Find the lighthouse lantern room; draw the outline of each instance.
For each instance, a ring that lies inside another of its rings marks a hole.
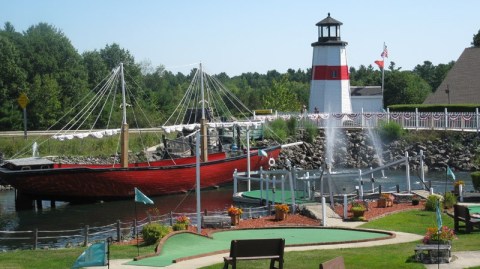
[[[325,113],[351,113],[352,109],[350,94],[350,87],[348,69],[346,55],[346,48],[347,42],[341,40],[340,31],[341,22],[333,19],[328,12],[328,17],[317,23],[318,29],[318,41],[312,44],[313,49],[312,70],[312,76],[310,92],[309,107],[309,112],[317,111]]]

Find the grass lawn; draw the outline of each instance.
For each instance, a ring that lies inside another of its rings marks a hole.
[[[347,268],[424,268],[423,264],[413,262],[414,247],[421,242],[408,243],[362,248],[350,248],[342,249],[340,245],[338,249],[327,250],[295,251],[285,253],[285,269],[297,269],[318,268],[320,263],[338,256],[344,257]],[[0,254],[0,268],[22,269],[31,268],[43,269],[58,268],[70,268],[85,248],[72,248],[74,249],[13,251]],[[423,235],[428,227],[436,227],[435,213],[415,210],[397,213],[363,224],[361,228],[388,230],[412,233]],[[453,241],[453,251],[480,250],[480,232],[476,231],[470,234],[459,233],[457,239]],[[137,256],[137,246],[111,246],[112,259],[127,259]],[[240,263],[239,268],[268,268],[269,261],[247,261]],[[141,254],[153,253],[154,246],[144,246],[139,249]],[[449,216],[443,215],[443,224],[453,228],[453,221]],[[219,263],[202,269],[222,268],[221,261]]]
[[[414,251],[415,246],[422,242],[412,242],[400,244],[379,246],[364,248],[354,248],[326,250],[317,250],[297,252],[286,252],[285,257],[284,269],[295,268],[301,269],[314,268],[318,268],[320,263],[339,256],[344,256],[346,268],[425,268],[423,264],[413,261]],[[363,224],[361,228],[377,229],[404,232],[424,235],[427,227],[436,227],[436,219],[435,212],[413,210],[394,214]],[[461,233],[457,235],[459,238],[453,241],[453,251],[457,251],[480,250],[480,232],[475,232],[469,235]],[[239,264],[239,268],[268,268],[269,261],[245,261]],[[453,228],[453,219],[446,215],[442,215],[443,225]],[[209,266],[201,268],[208,269],[221,268],[221,263]]]

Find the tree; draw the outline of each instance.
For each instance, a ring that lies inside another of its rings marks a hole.
[[[73,46],[70,41],[61,31],[50,25],[45,23],[41,23],[31,27],[25,32],[24,37],[25,45],[23,55],[28,61],[24,63],[24,67],[28,75],[27,80],[32,88],[46,90],[59,91],[54,94],[45,94],[50,98],[57,98],[54,100],[44,100],[46,99],[35,100],[31,99],[30,109],[35,111],[40,115],[35,115],[41,119],[50,117],[55,120],[55,114],[68,111],[84,97],[88,90],[87,79],[87,75],[82,64],[82,59]],[[29,124],[35,125],[39,128],[46,128],[50,126],[42,125],[51,121],[42,120],[38,122],[29,121]],[[48,104],[56,104],[52,107],[45,107],[47,101]],[[54,114],[47,114],[54,109],[56,110]],[[47,88],[51,85],[54,85],[56,89]],[[27,88],[27,95],[31,89]],[[42,96],[33,94],[33,96]]]
[[[480,47],[480,29],[477,34],[474,34],[473,39],[472,45],[475,47]]]
[[[288,112],[289,111],[300,111],[301,104],[300,104],[296,95],[290,89],[290,84],[288,80],[288,75],[282,75],[279,81],[275,80],[274,79],[272,88],[268,91],[263,100],[264,107],[269,108],[280,111]]]
[[[22,125],[21,115],[19,107],[16,101],[25,86],[26,75],[24,70],[20,66],[20,56],[18,51],[14,44],[5,36],[0,31],[0,110],[0,129],[5,130],[16,129],[20,129]]]
[[[385,105],[387,106],[395,104],[421,104],[425,99],[431,92],[431,88],[426,81],[414,73],[410,71],[393,71],[385,74],[385,93],[384,91]]]
[[[444,79],[446,75],[453,65],[455,63],[452,61],[447,64],[440,64],[437,66],[433,65],[430,61],[424,61],[423,65],[417,65],[413,70],[414,73],[418,75],[423,79],[430,85],[432,90],[435,92],[440,84]]]

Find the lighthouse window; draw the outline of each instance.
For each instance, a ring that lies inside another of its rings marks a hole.
[[[333,37],[337,37],[339,36],[338,33],[338,27],[336,26],[330,26],[329,32],[329,36]]]
[[[337,78],[337,71],[335,70],[333,70],[331,74],[332,79],[333,78]]]
[[[322,37],[326,37],[329,36],[329,30],[328,26],[323,26],[322,28],[321,26],[321,31],[322,31],[321,35]]]

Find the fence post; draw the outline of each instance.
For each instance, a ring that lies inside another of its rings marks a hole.
[[[343,194],[343,202],[344,206],[343,211],[343,218],[345,221],[348,217],[348,212],[347,214],[348,207],[348,203],[347,194]]]
[[[386,116],[387,120],[387,123],[389,123],[390,119],[390,112],[388,106],[387,109],[387,118]]]
[[[117,220],[116,224],[117,228],[117,242],[120,242],[121,240],[121,228],[120,224],[121,226],[120,220]]]
[[[415,108],[415,124],[416,130],[418,130],[419,124],[419,115],[418,108]]]
[[[171,210],[169,214],[170,226],[173,226],[173,213]]]
[[[88,238],[89,236],[88,235],[89,225],[85,225],[84,230],[84,246],[87,246],[88,244],[89,238]]]
[[[33,238],[33,249],[36,250],[38,245],[38,228],[35,228]]]
[[[447,108],[444,109],[445,117],[445,130],[447,130],[449,125],[448,122],[448,112]]]
[[[476,118],[476,131],[478,136],[479,131],[480,127],[479,129],[479,122],[480,120],[479,115],[479,111],[478,106],[475,110]]]

